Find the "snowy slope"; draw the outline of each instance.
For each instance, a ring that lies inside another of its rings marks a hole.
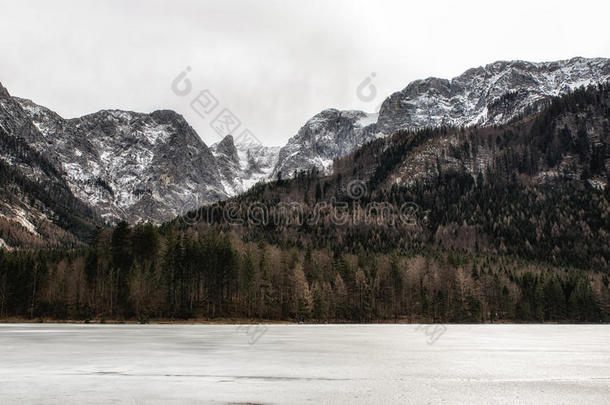
[[[257,142],[251,142],[239,140],[235,141],[231,135],[227,135],[223,140],[209,147],[216,159],[222,178],[222,183],[228,195],[232,196],[244,192],[260,181],[264,181],[270,178],[272,172],[277,162],[280,147],[270,147],[262,145]]]
[[[377,124],[380,131],[389,134],[400,129],[430,127],[445,125],[460,126],[480,125],[485,126],[506,123],[551,97],[561,95],[575,88],[605,82],[610,78],[610,59],[599,58],[595,59],[573,58],[573,59],[553,62],[535,63],[520,61],[500,61],[481,67],[470,69],[451,80],[435,78],[414,81],[401,91],[394,93],[383,102]]]
[[[354,110],[342,111],[335,109],[326,109],[308,120],[295,136],[289,139],[288,143],[280,150],[277,164],[274,169],[272,175],[292,176],[295,171],[306,170],[316,167],[324,171],[330,170],[334,159],[344,156],[368,141],[375,139],[378,135],[376,128],[376,115]]]
[[[285,176],[290,176],[296,170],[306,170],[314,166],[324,170],[328,170],[334,159],[348,154],[363,144],[377,137],[391,134],[401,129],[414,129],[446,125],[465,126],[475,125],[486,126],[506,123],[526,112],[534,110],[551,97],[562,95],[575,88],[604,82],[610,79],[610,59],[599,58],[595,59],[574,58],[569,60],[541,63],[533,63],[521,61],[499,61],[483,67],[470,69],[454,79],[429,78],[412,82],[404,90],[394,93],[383,102],[379,115],[369,114],[359,111],[340,111],[333,109],[325,110],[310,119],[280,151],[278,162],[273,172],[274,177],[280,172]]]
[[[19,137],[55,165],[54,169],[76,197],[97,211],[108,223],[123,218],[136,222],[142,220],[164,221],[206,202],[221,199],[244,192],[258,182],[276,178],[280,174],[286,178],[296,171],[314,168],[331,171],[333,160],[348,154],[367,142],[406,128],[414,129],[444,125],[493,125],[506,123],[525,113],[534,111],[549,98],[566,93],[574,88],[608,81],[610,77],[610,59],[573,58],[569,60],[540,63],[517,61],[501,61],[469,70],[451,80],[435,78],[414,81],[385,100],[378,115],[360,111],[327,109],[314,116],[282,147],[267,147],[251,139],[235,140],[230,136],[209,148],[179,114],[172,111],[156,111],[150,114],[113,110],[104,110],[76,119],[64,119],[52,111],[28,100],[12,97],[0,85],[0,130]],[[0,150],[0,159],[17,167],[32,180],[58,182],[57,176],[11,153]]]
[[[180,115],[172,111],[156,111],[150,114],[113,110],[104,110],[80,118],[66,120],[55,113],[28,100],[15,98],[29,115],[34,124],[43,135],[42,139],[31,139],[31,145],[37,150],[48,155],[59,164],[74,195],[99,211],[102,218],[112,223],[123,218],[133,222],[148,220],[158,222],[168,220],[181,213],[184,206],[195,200],[199,202],[214,201],[227,196],[219,180],[218,169],[213,155],[195,132]]]

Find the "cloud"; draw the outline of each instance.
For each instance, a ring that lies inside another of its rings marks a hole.
[[[266,144],[283,144],[311,116],[328,107],[373,111],[387,95],[406,86],[411,80],[431,76],[452,77],[471,67],[502,59],[551,60],[582,56],[609,56],[610,42],[604,19],[610,8],[606,1],[583,1],[574,7],[563,7],[555,2],[520,1],[503,4],[484,2],[429,2],[417,5],[396,1],[223,1],[123,1],[91,2],[61,0],[52,2],[42,1],[3,2],[0,20],[0,80],[12,94],[29,98],[53,109],[65,117],[74,117],[106,108],[117,108],[140,111],[168,108],[181,112],[209,145],[219,139],[208,123],[192,112],[187,101],[171,92],[170,84],[174,77],[187,66],[193,68],[190,77],[195,88],[208,89]],[[356,88],[373,71],[378,100],[366,101],[358,98]]]

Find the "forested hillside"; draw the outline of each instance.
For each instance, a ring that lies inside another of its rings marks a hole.
[[[0,152],[11,157],[10,164],[0,159],[0,240],[9,246],[17,246],[23,248],[37,248],[53,246],[61,246],[66,247],[84,244],[98,225],[102,224],[101,220],[92,209],[74,197],[68,186],[61,177],[61,173],[43,156],[31,148],[24,139],[9,134],[0,126]]]
[[[152,318],[178,319],[228,317],[305,321],[344,321],[363,322],[400,320],[404,321],[437,322],[551,321],[590,322],[610,321],[610,292],[608,274],[523,260],[515,257],[475,254],[454,250],[393,251],[386,253],[362,251],[358,254],[333,252],[329,249],[282,247],[262,241],[245,242],[233,232],[219,233],[217,227],[201,232],[180,233],[172,231],[162,236],[153,226],[138,226],[132,230],[124,222],[111,232],[101,232],[95,245],[80,251],[0,252],[0,317],[111,320],[132,319],[146,322]]]
[[[610,322],[610,187],[610,86],[577,90],[546,105],[541,112],[527,112],[509,124],[496,127],[441,128],[399,132],[388,138],[376,140],[334,163],[334,175],[324,176],[313,170],[257,186],[233,200],[203,207],[160,227],[122,223],[94,234],[91,246],[73,251],[0,252],[0,316],[108,319],[193,318],[236,317],[286,320],[367,322],[385,320],[452,322],[541,321]]]

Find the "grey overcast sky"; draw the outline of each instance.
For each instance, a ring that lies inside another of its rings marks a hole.
[[[593,57],[610,57],[610,35],[608,29],[610,2],[583,0],[577,2],[521,0],[506,2],[484,1],[422,1],[415,4],[405,1],[339,1],[254,0],[166,1],[0,0],[0,81],[13,95],[29,98],[69,118],[109,108],[148,112],[158,109],[173,109],[184,115],[208,145],[220,139],[209,126],[212,116],[200,117],[190,107],[190,101],[200,90],[207,89],[249,129],[267,145],[282,145],[313,115],[325,108],[358,109],[374,112],[386,96],[405,87],[411,80],[433,76],[450,78],[469,68],[499,60],[516,59],[539,61],[566,59],[576,56]],[[181,97],[171,91],[171,83],[188,65],[191,69],[187,76],[193,86],[190,95]],[[368,77],[377,91],[371,101],[357,96],[357,87]]]

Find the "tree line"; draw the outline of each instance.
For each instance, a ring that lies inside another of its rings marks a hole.
[[[130,320],[236,318],[328,322],[408,321],[413,322],[489,322],[506,321],[543,322],[597,322],[610,320],[610,289],[607,275],[571,268],[562,268],[512,257],[479,255],[457,250],[430,250],[410,251],[340,253],[327,249],[281,247],[262,241],[246,242],[238,235],[217,225],[195,232],[162,231],[151,224],[130,227],[124,222],[111,229],[101,230],[90,247],[78,250],[0,251],[0,318],[21,317],[33,319]]]
[[[244,217],[238,226],[227,222],[221,213],[227,202],[205,206],[183,218],[158,226],[147,224],[131,226],[124,222],[95,232],[88,246],[76,249],[13,251],[0,250],[0,317],[95,319],[205,318],[232,317],[282,320],[366,322],[384,320],[432,322],[551,321],[597,322],[608,321],[609,304],[610,240],[609,134],[610,86],[578,90],[549,103],[541,112],[502,127],[425,129],[412,133],[405,131],[370,143],[335,163],[334,174],[323,177],[316,169],[295,173],[294,177],[258,185],[229,203],[247,207],[254,202],[272,209],[282,202],[298,202],[308,216],[318,202],[342,202],[353,210],[354,200],[345,189],[353,179],[365,180],[367,192],[356,203],[385,202],[398,206],[411,201],[419,207],[415,224],[349,222],[337,227],[324,212],[316,221],[293,224],[287,219],[252,225]],[[433,151],[420,175],[398,185],[393,179],[410,165],[422,145]]]

